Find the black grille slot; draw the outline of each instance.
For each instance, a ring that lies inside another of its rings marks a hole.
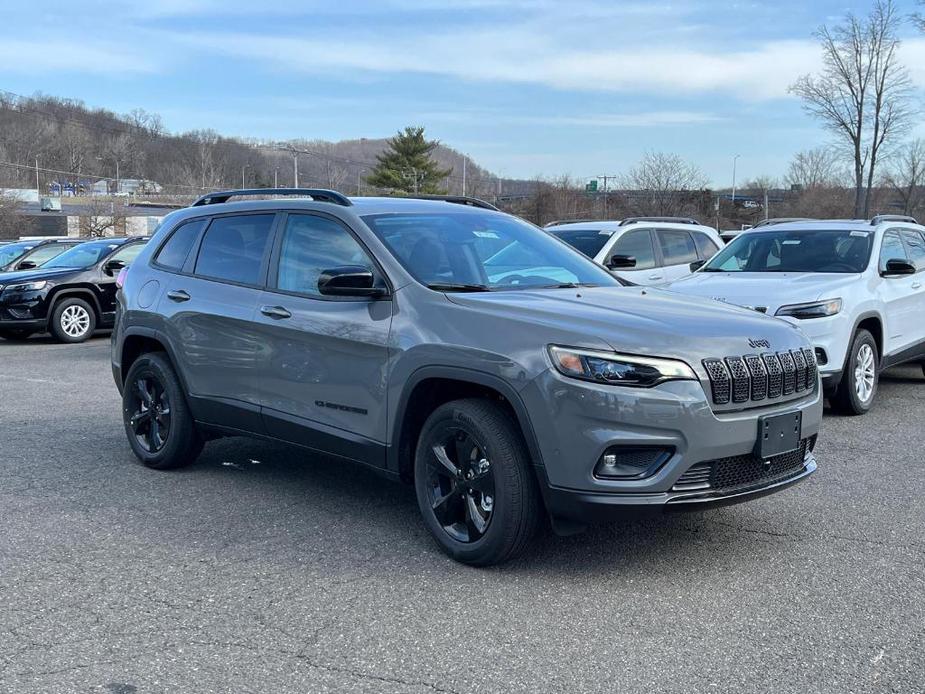
[[[807,370],[805,357],[804,356],[802,350],[794,350],[791,353],[795,366],[796,372],[795,391],[800,392],[806,389],[806,374]]]
[[[795,389],[796,373],[792,355],[788,352],[779,352],[778,355],[783,371],[783,395],[789,395],[793,393]]]
[[[803,350],[804,357],[807,365],[806,382],[807,389],[814,390],[817,382],[817,367],[814,349],[807,348]]]
[[[672,491],[701,491],[708,490],[713,493],[724,494],[739,493],[784,481],[801,473],[804,469],[804,461],[808,442],[804,439],[796,450],[766,459],[753,454],[740,455],[696,464],[684,473],[673,486]]]
[[[783,371],[779,358],[774,354],[768,353],[763,355],[763,360],[768,373],[768,389],[767,396],[770,398],[776,398],[781,396],[783,387]]]
[[[727,357],[725,360],[732,378],[732,401],[735,403],[747,402],[750,397],[751,386],[749,372],[742,357]]]
[[[710,379],[713,399],[715,403],[720,405],[729,403],[731,395],[731,388],[730,377],[722,361],[718,359],[707,359],[703,361],[704,367]]]
[[[743,358],[751,375],[751,399],[755,401],[759,401],[767,398],[768,381],[767,370],[761,358],[756,355],[748,355]]]

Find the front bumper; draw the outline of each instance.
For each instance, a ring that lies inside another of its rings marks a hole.
[[[520,393],[530,414],[541,456],[537,470],[548,511],[554,516],[583,522],[613,516],[736,503],[781,490],[809,476],[817,468],[811,449],[821,425],[823,398],[821,387],[791,400],[737,411],[714,412],[699,381],[672,381],[650,389],[626,388],[576,381],[550,371],[540,375]],[[716,464],[733,471],[769,462],[755,455],[761,418],[800,411],[802,418],[800,438],[807,446],[786,464],[785,475],[756,476],[754,485],[716,485],[693,493],[688,483],[695,468]],[[604,452],[614,447],[655,447],[672,451],[669,458],[648,476],[629,480],[601,479],[593,471]]]

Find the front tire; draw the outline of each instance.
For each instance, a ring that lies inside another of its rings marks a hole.
[[[873,405],[878,385],[879,375],[879,356],[876,342],[869,331],[862,329],[856,333],[851,345],[845,367],[844,375],[832,402],[833,407],[840,413],[852,416],[866,414]]]
[[[503,409],[490,401],[481,399],[467,399],[449,402],[436,409],[425,422],[416,449],[414,465],[416,495],[425,524],[436,541],[446,553],[457,561],[476,566],[486,566],[504,562],[523,551],[535,534],[541,519],[541,506],[526,447],[521,434]]]
[[[96,325],[96,315],[94,310],[85,300],[76,298],[66,298],[59,302],[53,310],[50,329],[55,338],[64,343],[80,343],[88,339],[94,332]]]
[[[125,380],[123,392],[123,418],[126,434],[133,451],[141,462],[150,468],[162,470],[182,467],[190,464],[197,458],[203,447],[203,441],[198,433],[179,381],[168,358],[162,352],[142,354],[131,366]]]

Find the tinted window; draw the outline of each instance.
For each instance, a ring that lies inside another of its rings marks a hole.
[[[884,235],[881,247],[879,266],[881,272],[886,271],[886,265],[889,260],[909,260],[905,247],[902,242],[899,233],[895,231],[887,231]]]
[[[612,235],[612,231],[602,231],[590,229],[565,229],[561,230],[549,230],[552,234],[563,241],[590,258],[595,258]]]
[[[145,243],[133,243],[113,253],[109,260],[118,260],[124,262],[127,266],[131,264],[144,248]]]
[[[866,267],[870,257],[872,233],[866,230],[836,230],[792,229],[769,231],[749,231],[737,237],[718,253],[704,267],[702,271],[749,272],[861,273]]]
[[[205,223],[205,220],[195,220],[186,223],[177,228],[160,250],[155,260],[159,264],[169,269],[178,270],[182,268],[193,245]]]
[[[2,246],[0,246],[0,266],[5,265],[15,260],[34,247],[34,243],[15,243]]]
[[[907,229],[902,231],[902,236],[908,249],[909,258],[915,266],[917,270],[921,270],[925,269],[925,240],[919,232]]]
[[[656,232],[663,257],[664,264],[668,266],[673,265],[688,264],[698,259],[696,248],[689,232],[680,230],[657,230]]]
[[[708,260],[720,249],[711,238],[705,234],[697,232],[692,232],[696,245],[702,259]]]
[[[216,218],[212,221],[203,238],[195,268],[195,274],[244,284],[260,284],[260,268],[274,218],[273,214],[233,216]]]
[[[55,243],[40,247],[35,250],[22,259],[39,265],[59,255],[70,247],[68,244],[59,244]]]
[[[310,295],[320,296],[318,289],[318,278],[324,270],[346,265],[363,266],[373,271],[373,266],[359,243],[339,224],[329,219],[307,215],[289,215],[280,248],[277,282],[278,289]]]
[[[630,270],[644,270],[654,268],[656,264],[654,250],[652,243],[651,233],[647,230],[636,230],[623,235],[614,245],[609,255],[619,254],[636,257],[636,266]]]
[[[455,285],[456,290],[467,291],[474,285],[494,291],[556,286],[563,283],[596,284],[607,286],[620,286],[615,278],[583,255],[527,223],[512,217],[492,212],[470,211],[371,215],[363,218],[372,231],[387,245],[393,254],[418,281],[426,285]]]

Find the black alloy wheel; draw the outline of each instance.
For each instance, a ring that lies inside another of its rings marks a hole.
[[[490,462],[486,456],[483,448],[471,433],[462,427],[451,428],[442,439],[432,446],[430,459],[427,465],[427,486],[431,507],[437,521],[446,533],[458,542],[469,543],[477,541],[484,536],[491,522],[495,496],[495,486]]]
[[[159,452],[167,442],[170,433],[171,415],[171,408],[169,396],[165,387],[154,374],[149,373],[138,378],[130,384],[129,408],[131,413],[128,423],[139,445],[147,452],[153,454]]]

